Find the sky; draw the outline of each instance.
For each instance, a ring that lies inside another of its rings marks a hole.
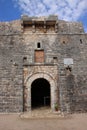
[[[82,22],[84,26],[85,32],[87,32],[87,0],[0,0],[0,21],[9,21],[19,19],[21,18],[21,15],[26,14],[30,16],[46,16],[51,15],[55,14],[53,15],[58,15],[58,18],[63,20],[70,21],[77,21]]]

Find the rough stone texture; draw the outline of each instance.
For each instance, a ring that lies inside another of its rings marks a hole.
[[[27,111],[31,109],[29,105],[31,104],[31,97],[29,97],[29,93],[28,90],[31,86],[28,86],[28,84],[31,85],[29,81],[30,81],[29,76],[33,75],[31,84],[38,76],[47,79],[53,88],[58,88],[58,95],[55,96],[57,98],[59,106],[60,106],[60,110],[64,112],[86,112],[87,110],[87,35],[84,31],[83,27],[81,23],[72,22],[68,22],[56,19],[58,18],[54,16],[49,16],[48,18],[46,17],[35,18],[28,17],[24,19],[24,17],[20,20],[9,22],[1,22],[0,25],[0,112],[22,112],[25,108]],[[44,50],[45,55],[45,59],[44,63],[35,63],[34,54],[35,50]],[[73,65],[70,64],[68,69],[68,65],[64,65],[64,59],[67,58],[72,58],[73,60]],[[55,101],[51,101],[51,107],[53,111],[53,109]],[[38,42],[42,45],[41,46],[40,48],[36,47]],[[51,96],[53,96],[54,98],[55,92],[51,92]],[[51,74],[53,78],[53,81],[51,81],[51,76],[46,76]],[[28,96],[25,102],[25,94],[28,94]],[[41,75],[35,75],[41,71]],[[28,79],[26,84],[25,86],[26,76]],[[25,87],[27,91],[25,93]],[[44,74],[45,71],[47,75]]]
[[[49,81],[50,85],[51,95],[51,108],[54,112],[55,108],[55,105],[58,101],[58,82],[57,84],[58,78],[58,72],[57,65],[53,65],[47,64],[49,65],[33,65],[25,67],[24,68],[24,87],[25,85],[24,92],[25,100],[24,109],[28,111],[29,110],[31,110],[31,90],[32,82],[37,79],[42,78],[47,79],[45,80]]]

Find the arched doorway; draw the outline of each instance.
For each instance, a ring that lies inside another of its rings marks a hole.
[[[58,91],[57,82],[55,82],[54,78],[50,75],[52,74],[42,73],[37,73],[33,75],[32,75],[27,78],[26,79],[24,82],[24,111],[31,111],[32,107],[32,95],[31,97],[32,92],[31,91],[33,90],[31,90],[34,86],[32,88],[33,83],[34,85],[36,81],[45,81],[50,85],[45,85],[48,86],[49,86],[50,90],[50,106],[52,111],[55,111],[55,105],[58,101]],[[39,80],[42,79],[44,80]],[[34,91],[35,93],[35,88]],[[42,83],[43,85],[43,82]],[[39,89],[38,90],[39,92]]]
[[[36,79],[32,82],[31,87],[31,109],[38,107],[49,106],[49,108],[51,104],[50,101],[51,103],[50,99],[51,101],[50,96],[51,98],[50,93],[50,85],[48,81],[46,79],[42,78],[37,78],[39,79]]]

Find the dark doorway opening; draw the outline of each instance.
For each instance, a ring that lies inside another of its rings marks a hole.
[[[50,106],[50,86],[49,82],[45,79],[43,78],[39,78],[34,81],[33,82],[31,86],[31,107],[32,109],[37,107]]]

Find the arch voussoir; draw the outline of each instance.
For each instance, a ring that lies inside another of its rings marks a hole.
[[[27,91],[23,91],[27,93],[24,93],[24,102],[25,100],[24,105],[24,110],[27,111],[31,111],[31,86],[33,82],[34,81],[39,78],[41,78],[45,79],[49,82],[50,86],[51,93],[50,91],[51,99],[51,108],[54,112],[55,107],[54,109],[55,105],[56,101],[57,103],[57,97],[54,96],[56,95],[55,92],[57,91],[55,91],[57,88],[56,84],[55,86],[55,81],[54,81],[52,76],[48,74],[44,73],[38,73],[34,74],[32,76],[28,77],[28,79],[26,83],[25,90]]]

